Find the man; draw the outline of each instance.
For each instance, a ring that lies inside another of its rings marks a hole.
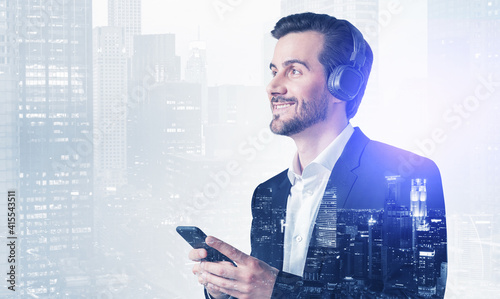
[[[305,13],[282,18],[271,33],[278,39],[270,67],[273,77],[267,88],[273,115],[270,127],[274,133],[288,136],[294,140],[297,151],[290,168],[261,184],[255,190],[252,201],[251,255],[246,255],[230,245],[212,237],[207,237],[207,243],[233,260],[237,266],[227,262],[214,263],[203,261],[192,268],[211,298],[276,298],[441,297],[444,293],[444,285],[446,278],[446,230],[444,212],[444,200],[439,171],[431,160],[369,139],[358,129],[351,126],[348,120],[355,115],[364,93],[373,58],[371,50],[359,31],[348,22],[325,15]],[[205,249],[194,249],[189,254],[190,260],[199,261],[207,255]]]

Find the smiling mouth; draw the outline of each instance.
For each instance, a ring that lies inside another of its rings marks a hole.
[[[288,108],[294,105],[298,102],[295,97],[291,97],[287,98],[282,96],[277,96],[279,97],[272,97],[271,100],[271,106],[273,113],[275,112],[284,111]]]
[[[277,112],[283,110],[284,110],[296,104],[296,101],[292,100],[280,100],[273,98],[272,103],[272,108],[273,112]]]
[[[283,109],[291,106],[295,104],[294,102],[289,102],[291,103],[274,103],[273,106],[275,110]]]

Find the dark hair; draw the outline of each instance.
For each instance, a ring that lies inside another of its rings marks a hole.
[[[326,79],[329,75],[338,65],[350,65],[350,57],[354,47],[352,33],[346,21],[337,19],[334,17],[324,14],[317,14],[308,12],[306,13],[294,14],[281,18],[276,24],[274,30],[270,31],[274,38],[278,39],[290,33],[310,31],[315,31],[324,35],[324,43],[323,50],[318,58],[321,64],[324,66]],[[373,61],[373,54],[371,48],[365,40],[366,47],[365,52],[366,62],[360,70],[364,77],[364,82],[357,95],[353,100],[346,102],[346,114],[348,119],[351,119],[356,113],[363,97]]]

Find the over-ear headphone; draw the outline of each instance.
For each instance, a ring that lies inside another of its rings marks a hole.
[[[350,28],[353,40],[353,51],[350,57],[350,65],[339,65],[331,72],[328,78],[327,85],[328,89],[332,95],[341,100],[346,101],[352,100],[359,92],[364,82],[364,77],[360,70],[364,64],[366,59],[365,54],[366,45],[363,37],[360,31],[350,23],[344,20],[345,24]]]

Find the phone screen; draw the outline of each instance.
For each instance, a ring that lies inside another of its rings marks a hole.
[[[196,249],[203,248],[207,251],[208,255],[204,260],[211,262],[228,261],[232,263],[236,266],[236,264],[230,259],[215,249],[209,246],[205,243],[206,235],[202,230],[197,227],[193,226],[177,226],[176,230],[192,247]]]

